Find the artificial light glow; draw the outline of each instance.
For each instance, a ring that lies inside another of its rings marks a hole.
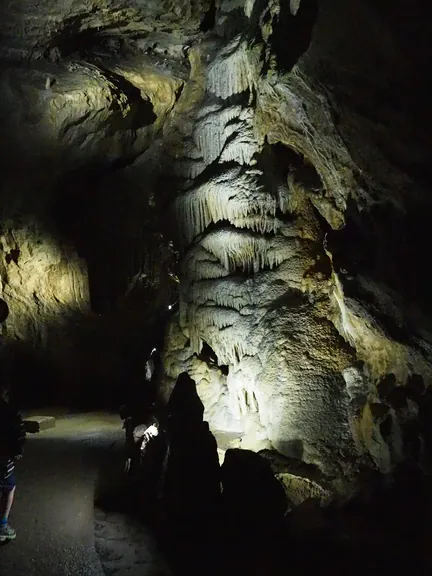
[[[152,425],[148,427],[146,431],[146,434],[148,434],[152,436],[157,436],[158,434],[158,429],[156,425]]]
[[[168,305],[168,310],[171,310],[172,309],[172,305]]]
[[[143,437],[141,445],[141,451],[144,451],[147,445],[150,440],[158,435],[159,431],[157,426],[153,424],[147,428],[143,436]]]

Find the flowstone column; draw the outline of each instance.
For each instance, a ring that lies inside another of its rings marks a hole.
[[[243,434],[243,446],[257,449],[270,444],[285,454],[319,464],[327,472],[341,472],[341,460],[355,460],[357,455],[349,420],[349,400],[342,371],[353,363],[352,355],[326,317],[331,266],[323,248],[323,235],[313,207],[294,178],[274,150],[258,133],[255,109],[260,67],[254,53],[239,35],[222,49],[208,68],[205,100],[197,116],[192,140],[188,144],[189,155],[197,169],[176,200],[176,209],[184,244],[183,272],[180,299],[179,324],[168,336],[167,371],[172,378],[185,368],[195,378],[207,409],[207,416],[213,428],[234,430]],[[204,345],[210,346],[218,361],[204,373],[199,359]]]

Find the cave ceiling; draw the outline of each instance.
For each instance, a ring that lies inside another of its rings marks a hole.
[[[133,0],[129,1],[55,1],[14,0],[1,6],[3,49],[6,54],[20,57],[29,55],[33,58],[39,58],[53,50],[57,50],[59,56],[65,56],[85,47],[89,49],[93,46],[97,52],[98,42],[101,49],[106,39],[120,37],[124,43],[141,41],[143,48],[147,42],[149,49],[155,48],[157,53],[164,54],[163,50],[175,44],[197,36],[207,13],[212,7],[211,1],[166,1],[158,2]]]

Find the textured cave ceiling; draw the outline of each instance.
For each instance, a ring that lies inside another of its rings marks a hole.
[[[116,340],[105,335],[99,353],[105,358],[107,347],[118,350],[121,334],[130,334],[129,363],[137,367],[144,348],[136,343],[151,310],[161,310],[179,298],[179,312],[171,319],[165,345],[163,391],[167,396],[177,375],[186,369],[196,380],[212,428],[243,435],[243,447],[276,447],[280,452],[318,465],[326,473],[352,478],[364,466],[386,472],[414,452],[404,431],[417,421],[416,443],[426,447],[429,431],[421,425],[432,372],[431,273],[428,264],[432,121],[425,74],[431,53],[422,5],[352,0],[240,0],[90,1],[16,0],[0,5],[1,77],[0,93],[2,200],[0,291],[12,311],[2,331],[9,341],[28,341],[42,349],[54,342],[63,367],[90,347],[78,328],[95,313],[130,314],[132,324],[116,323]],[[69,340],[72,323],[77,342],[65,352],[59,333]],[[71,387],[78,374],[70,372]]]

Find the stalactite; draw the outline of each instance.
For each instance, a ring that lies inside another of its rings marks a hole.
[[[188,191],[176,200],[176,210],[184,232],[186,240],[189,242],[208,227],[211,222],[215,223],[222,220],[227,220],[238,226],[240,222],[242,227],[256,229],[258,218],[262,217],[264,231],[275,231],[277,224],[274,217],[276,210],[276,199],[266,192],[260,182],[261,172],[257,170],[243,171],[238,167],[225,172],[199,187]]]
[[[234,95],[248,90],[251,91],[255,84],[253,72],[248,57],[246,47],[246,42],[241,41],[241,36],[239,35],[228,44],[221,52],[209,68],[207,78],[207,89],[222,99],[226,99]]]
[[[212,347],[215,351],[221,363],[233,366],[237,366],[245,356],[252,356],[256,354],[257,350],[256,346],[251,345],[244,341],[244,335],[238,334],[235,336],[227,335],[225,330],[222,335],[211,339]]]
[[[196,306],[215,305],[240,311],[247,316],[252,312],[257,318],[258,314],[257,308],[263,309],[279,298],[286,296],[289,287],[299,290],[301,286],[301,280],[304,267],[300,266],[298,259],[294,258],[281,265],[281,276],[284,281],[280,282],[278,275],[269,271],[263,272],[256,276],[247,278],[232,275],[223,278],[200,280],[189,283],[184,288],[182,296],[184,307],[180,306],[183,326],[187,323],[187,311],[190,306]],[[269,291],[269,276],[273,277],[273,282]]]
[[[223,329],[234,324],[239,319],[239,313],[232,309],[223,308],[216,306],[201,306],[196,308],[191,308],[191,312],[189,320],[202,330],[210,326],[216,327],[219,329]]]
[[[229,219],[230,223],[234,225],[237,228],[246,228],[258,233],[264,234],[268,233],[277,232],[282,226],[282,222],[276,218],[272,216],[258,214],[256,215],[248,215],[245,217],[235,217]]]
[[[240,106],[236,106],[212,108],[202,119],[198,119],[194,132],[194,141],[202,156],[206,164],[210,164],[218,158],[227,140],[237,131],[239,127],[238,123],[232,121],[240,116],[242,110]]]
[[[257,345],[253,343],[254,335],[249,339],[244,334],[252,334],[250,323],[250,316],[243,316],[236,311],[232,309],[220,307],[214,304],[205,306],[189,307],[187,323],[194,346],[198,347],[203,339],[210,345],[215,352],[221,364],[237,365],[245,355],[253,355],[257,353]]]
[[[233,270],[240,267],[243,271],[250,271],[257,272],[262,269],[267,267],[272,268],[280,264],[285,260],[291,257],[293,241],[281,236],[274,236],[270,238],[252,234],[248,232],[229,228],[224,228],[219,230],[213,231],[206,235],[201,242],[202,246],[207,250],[219,258],[227,270]]]
[[[196,354],[200,354],[203,344],[202,338],[200,336],[199,330],[198,330],[192,326],[189,330],[191,347],[192,351]]]
[[[246,108],[241,111],[236,124],[237,128],[231,139],[227,141],[220,157],[219,162],[230,162],[234,161],[240,164],[246,164],[251,165],[254,156],[260,152],[261,148],[254,134],[253,121],[254,114],[252,108]]]
[[[289,192],[287,187],[282,185],[279,185],[277,189],[277,193],[278,201],[279,208],[283,214],[286,214],[289,210]]]
[[[200,245],[196,245],[188,252],[182,264],[182,271],[184,276],[191,282],[196,280],[218,278],[226,276],[229,272],[225,269],[217,258],[206,250]]]
[[[219,162],[221,163],[234,161],[240,164],[252,165],[254,155],[259,152],[259,148],[257,144],[253,139],[246,135],[238,134],[235,139],[227,143],[220,157]]]
[[[243,308],[254,303],[254,297],[250,280],[242,281],[224,279],[220,280],[209,280],[201,282],[196,282],[190,285],[188,293],[188,298],[187,302],[193,302],[197,305],[210,303],[214,303],[225,308],[231,308],[239,311]]]

